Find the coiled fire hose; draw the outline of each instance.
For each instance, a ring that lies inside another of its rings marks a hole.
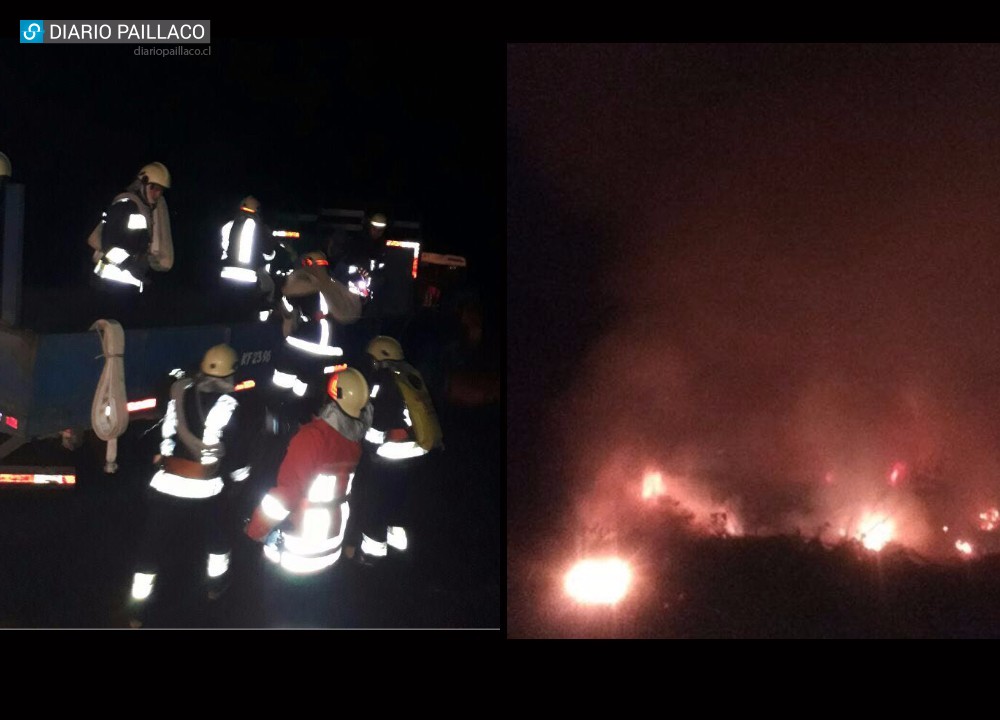
[[[97,331],[101,339],[103,356],[105,361],[101,376],[96,389],[91,408],[91,421],[93,430],[100,439],[107,442],[105,472],[114,473],[119,468],[116,461],[117,453],[117,438],[125,432],[129,422],[123,360],[124,344],[124,332],[118,321],[100,319],[89,328]]]

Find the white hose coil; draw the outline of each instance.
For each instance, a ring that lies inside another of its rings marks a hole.
[[[101,319],[96,321],[90,328],[98,331],[102,344],[102,355],[106,361],[92,401],[91,420],[93,430],[100,439],[107,442],[105,473],[114,473],[117,469],[117,438],[123,434],[128,427],[129,421],[123,359],[124,347],[124,332],[118,321]]]

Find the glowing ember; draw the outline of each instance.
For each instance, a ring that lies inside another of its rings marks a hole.
[[[893,464],[889,476],[889,484],[894,487],[895,487],[900,480],[902,480],[906,472],[906,463],[898,462]]]
[[[564,586],[567,593],[578,602],[584,604],[598,604],[613,605],[623,599],[631,582],[631,570],[626,562],[618,558],[606,558],[604,559],[589,559],[578,562],[566,575]]]
[[[884,515],[869,514],[859,523],[857,537],[865,548],[878,552],[882,550],[887,543],[893,539],[895,528],[893,521]]]
[[[643,478],[642,493],[642,498],[645,500],[654,499],[665,494],[666,490],[661,473],[657,472],[647,472]]]
[[[995,506],[979,514],[980,528],[984,531],[993,531],[1000,523],[1000,511]]]
[[[962,540],[957,540],[955,543],[955,548],[960,552],[967,555],[971,555],[973,552],[973,546],[968,541]]]

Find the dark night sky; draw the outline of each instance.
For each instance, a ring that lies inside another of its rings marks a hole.
[[[851,497],[878,493],[888,468],[897,460],[948,489],[931,503],[959,514],[1000,498],[1000,143],[1000,47],[985,45],[836,45],[515,45],[508,47],[508,231],[511,259],[509,278],[510,355],[535,371],[525,383],[513,385],[508,439],[512,523],[552,520],[530,509],[561,505],[565,520],[601,518],[602,505],[651,466],[687,479],[701,494],[736,508],[750,527],[791,529],[843,510],[844,498],[820,485],[829,472]],[[924,527],[931,514],[918,496],[913,525]]]
[[[76,283],[88,273],[85,239],[104,208],[144,164],[158,159],[170,168],[174,186],[168,194],[178,259],[172,274],[175,282],[197,282],[196,258],[209,263],[217,245],[217,230],[242,196],[254,193],[269,211],[313,212],[323,206],[387,211],[399,218],[423,220],[425,249],[467,255],[471,274],[484,291],[487,303],[502,308],[504,264],[502,204],[503,47],[499,43],[454,39],[444,42],[419,42],[404,36],[367,39],[309,38],[290,40],[239,37],[240,27],[214,19],[211,57],[136,57],[131,46],[21,46],[14,40],[0,41],[0,148],[11,157],[16,178],[27,187],[26,241],[29,282]]]

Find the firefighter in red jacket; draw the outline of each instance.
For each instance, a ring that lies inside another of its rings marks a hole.
[[[362,440],[371,421],[372,412],[367,381],[358,370],[348,368],[332,375],[327,387],[329,400],[312,421],[303,425],[292,439],[277,475],[277,485],[266,494],[244,531],[252,539],[263,543],[264,556],[278,567],[284,575],[314,575],[336,563],[341,555],[344,536],[350,513],[350,494],[356,468],[362,453]]]

